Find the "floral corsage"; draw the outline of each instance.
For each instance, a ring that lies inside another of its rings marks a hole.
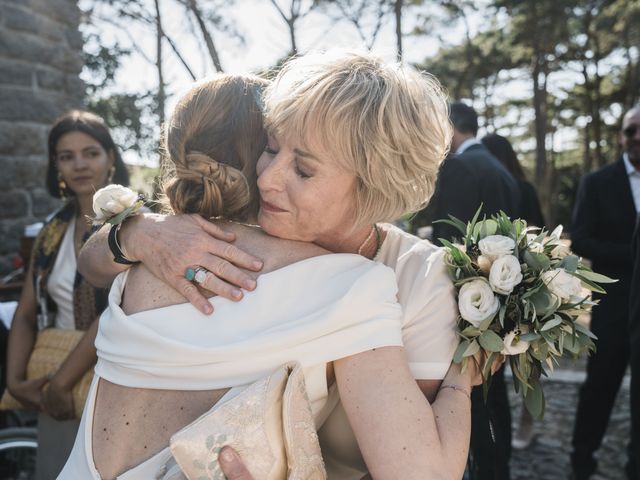
[[[95,216],[93,220],[94,224],[100,225],[107,223],[114,225],[120,224],[126,218],[138,212],[144,206],[145,201],[143,196],[126,187],[116,184],[112,184],[100,189],[96,191],[93,197],[93,209]]]

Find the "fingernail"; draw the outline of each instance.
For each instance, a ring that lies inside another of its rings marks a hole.
[[[242,296],[242,292],[240,290],[236,289],[235,289],[233,290],[232,291],[232,296],[237,299],[240,299]]]
[[[257,284],[256,281],[251,279],[252,280],[247,280],[245,283],[245,288],[251,290],[255,289]]]
[[[213,307],[209,304],[205,306],[204,309],[205,314],[209,315],[210,314],[213,312]]]
[[[252,264],[253,268],[256,269],[261,269],[263,266],[263,262],[259,261],[254,261]]]
[[[227,448],[225,448],[221,451],[220,455],[222,460],[226,462],[230,462],[234,461],[234,455],[231,449]]]

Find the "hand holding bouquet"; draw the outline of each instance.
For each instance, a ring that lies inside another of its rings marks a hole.
[[[440,221],[455,226],[463,235],[463,246],[440,239],[447,252],[446,261],[458,294],[460,343],[454,355],[454,362],[461,363],[463,369],[479,350],[484,350],[488,357],[483,370],[485,395],[490,381],[489,369],[499,354],[505,355],[511,366],[516,390],[523,396],[527,408],[536,418],[544,413],[544,396],[539,379],[553,370],[555,359],[568,353],[576,357],[595,348],[593,341],[596,337],[585,327],[576,321],[580,315],[588,313],[595,303],[591,298],[591,291],[605,292],[599,284],[616,281],[592,271],[575,256],[560,237],[562,230],[561,225],[550,234],[535,227],[528,227],[525,221],[518,219],[512,221],[503,213],[478,221],[480,209],[467,225],[454,217]]]

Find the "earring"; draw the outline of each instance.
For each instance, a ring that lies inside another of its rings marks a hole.
[[[113,178],[115,174],[115,165],[112,165],[112,166],[109,171],[108,180],[108,184],[111,184],[113,180]]]
[[[57,175],[59,191],[60,198],[64,200],[66,197],[67,185],[59,171]]]

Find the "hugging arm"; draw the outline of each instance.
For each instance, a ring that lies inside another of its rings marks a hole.
[[[195,285],[184,278],[184,272],[189,267],[201,266],[212,272],[203,285],[205,289],[232,300],[242,299],[241,287],[252,291],[256,282],[239,268],[257,271],[262,267],[262,261],[240,250],[231,243],[235,238],[233,234],[226,231],[198,215],[184,215],[166,216],[154,214],[141,214],[128,219],[122,226],[118,234],[119,243],[127,258],[142,262],[156,276],[171,286],[205,314],[213,312],[211,305]],[[115,263],[107,242],[110,225],[105,225],[88,240],[80,253],[78,264],[79,271],[92,285],[104,287],[109,285],[116,275],[130,267]]]
[[[461,478],[465,468],[470,431],[470,400],[464,392],[448,388],[441,390],[432,406],[428,403],[409,370],[404,347],[383,347],[339,360],[334,363],[337,384],[342,402],[371,475],[374,479],[417,478],[444,479]],[[470,393],[472,381],[469,374],[461,375],[453,366],[446,380]]]

